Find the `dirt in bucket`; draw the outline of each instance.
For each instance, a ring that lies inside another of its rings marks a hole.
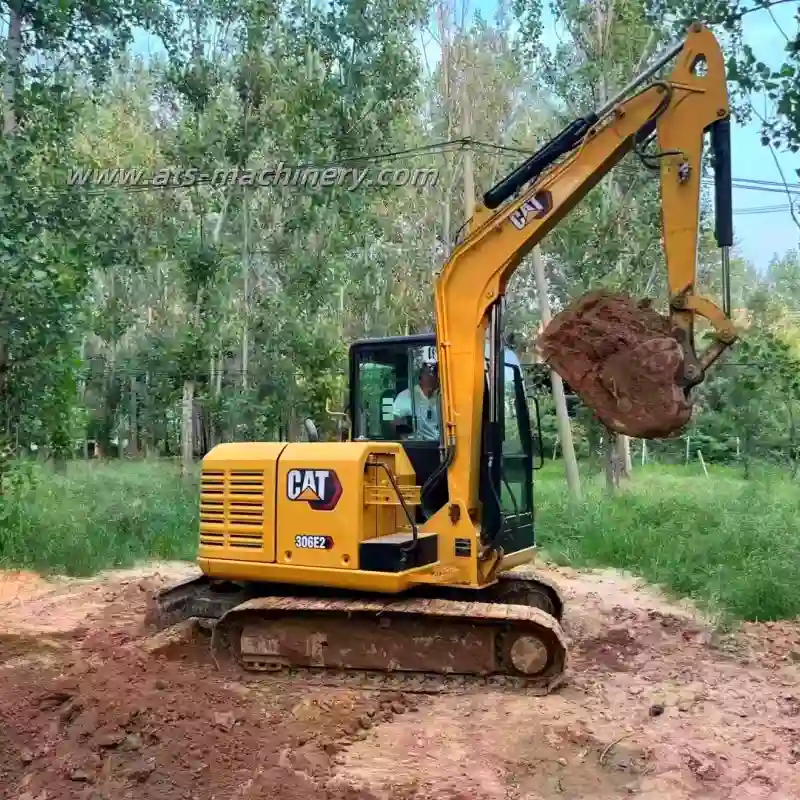
[[[639,438],[669,438],[678,435],[691,418],[692,405],[677,382],[683,362],[683,349],[673,334],[670,321],[645,305],[637,302],[626,295],[595,291],[580,298],[554,317],[537,342],[544,359],[611,431]]]

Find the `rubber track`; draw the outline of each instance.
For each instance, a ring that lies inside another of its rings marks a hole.
[[[340,688],[368,692],[396,692],[425,695],[454,695],[488,690],[539,697],[548,695],[566,683],[566,674],[562,673],[544,684],[514,676],[501,675],[481,676],[408,673],[389,673],[351,672],[343,674],[321,669],[291,668],[277,675],[265,672],[256,672],[241,666],[248,676],[258,676],[259,683],[279,686]]]
[[[519,630],[543,628],[554,638],[557,651],[555,661],[547,675],[531,678],[503,675],[483,676],[404,672],[335,671],[322,668],[287,668],[286,672],[298,677],[305,675],[307,681],[318,685],[357,686],[367,688],[427,693],[443,693],[463,691],[468,684],[478,686],[510,686],[518,690],[525,689],[538,694],[547,694],[563,683],[567,659],[567,641],[558,621],[538,608],[487,602],[473,602],[417,598],[401,600],[386,599],[360,600],[331,599],[285,596],[281,597],[262,597],[246,601],[224,615],[214,627],[211,645],[213,651],[228,649],[243,669],[251,674],[257,671],[249,669],[241,660],[237,635],[232,642],[227,631],[248,617],[279,612],[304,612],[347,615],[358,612],[378,615],[386,613],[444,618],[449,617],[461,622],[473,620],[477,623],[517,624]],[[320,683],[315,683],[315,673],[320,675]]]

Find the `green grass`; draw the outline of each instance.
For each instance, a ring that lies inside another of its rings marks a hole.
[[[87,576],[108,568],[130,566],[148,559],[194,559],[198,524],[197,481],[185,486],[175,465],[162,462],[123,462],[115,464],[92,462],[69,463],[66,475],[55,474],[50,468],[35,466],[32,470],[34,482],[26,488],[9,492],[0,505],[0,565],[77,576]]]
[[[753,479],[745,482],[731,468],[710,467],[707,479],[699,466],[635,468],[632,486],[614,498],[606,495],[601,477],[584,484],[584,502],[571,509],[564,495],[564,481],[560,469],[548,465],[537,482],[537,529],[540,546],[557,562],[580,566],[609,566],[625,569],[679,596],[693,598],[701,607],[723,619],[770,620],[800,616],[800,482],[791,482],[785,473],[761,469]]]
[[[767,619],[791,618],[800,615],[800,482],[791,482],[784,473],[761,470],[751,481],[743,481],[734,470],[713,466],[707,479],[699,466],[635,468],[632,486],[615,498],[606,496],[601,477],[589,480],[583,475],[584,501],[577,506],[568,504],[561,467],[549,463],[536,477],[538,543],[554,560],[576,566],[611,566],[628,570],[680,596],[690,596],[705,609],[726,618]],[[64,476],[43,467],[34,468],[34,483],[27,488],[10,491],[0,502],[0,565],[85,576],[106,568],[129,566],[150,559],[194,559],[197,533],[197,481],[183,485],[177,466],[165,462],[105,463],[72,463]]]

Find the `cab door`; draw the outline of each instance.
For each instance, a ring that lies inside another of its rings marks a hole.
[[[514,552],[535,545],[533,494],[533,439],[530,418],[522,374],[519,366],[506,363],[505,367],[502,452],[500,504],[504,523],[502,545],[505,553]]]

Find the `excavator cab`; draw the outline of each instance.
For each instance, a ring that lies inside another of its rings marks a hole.
[[[446,473],[449,450],[444,438],[440,390],[436,373],[437,353],[435,334],[427,334],[359,340],[351,345],[349,356],[349,416],[353,426],[352,440],[400,442],[413,467],[417,482],[421,487],[421,504],[417,508],[417,522],[423,523],[448,503],[449,495]],[[481,461],[487,468],[481,470],[479,491],[483,507],[487,510],[484,527],[499,533],[498,543],[507,554],[535,545],[533,490],[534,455],[541,452],[541,429],[537,403],[528,397],[521,365],[515,351],[505,347],[503,355],[503,398],[501,419],[501,455],[497,470],[489,470],[490,455],[487,448],[487,437],[483,437]],[[489,412],[488,349],[487,345],[482,428],[487,431]],[[430,398],[426,398],[424,385],[432,371],[437,383]]]

